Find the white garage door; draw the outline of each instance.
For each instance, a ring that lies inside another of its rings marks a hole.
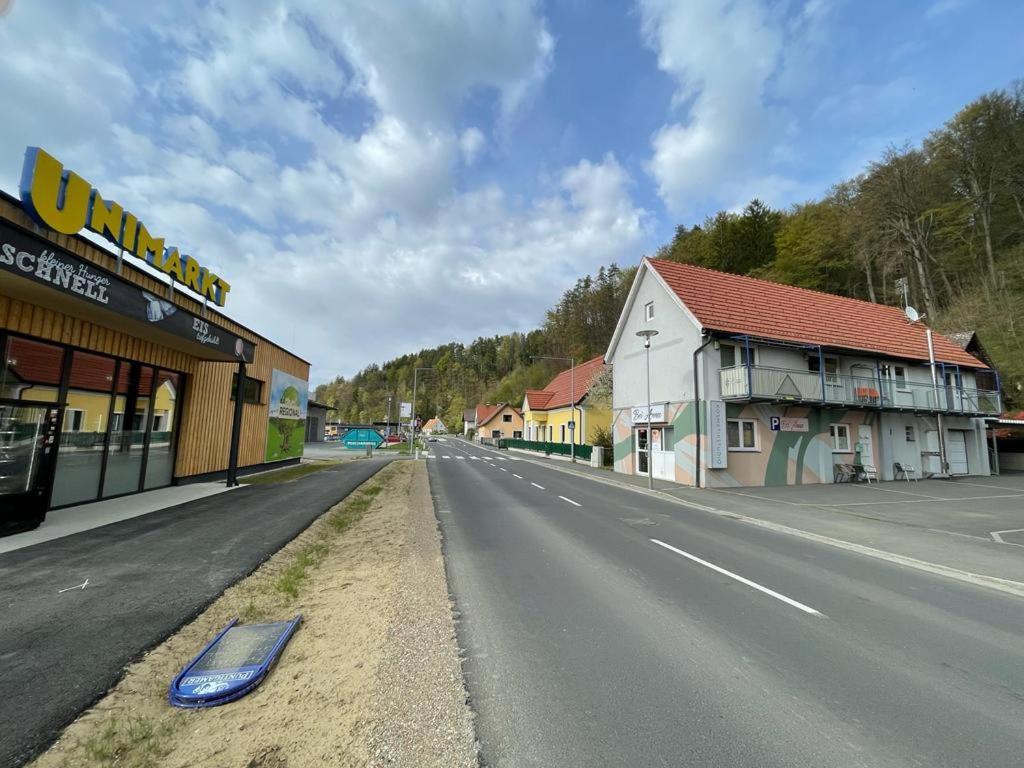
[[[961,475],[968,474],[969,470],[965,432],[958,430],[951,430],[948,432],[947,445],[947,455],[950,474],[957,475]]]

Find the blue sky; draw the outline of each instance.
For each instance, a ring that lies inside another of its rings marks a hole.
[[[822,195],[830,185],[859,172],[888,145],[917,142],[971,99],[1024,75],[1024,3],[990,0],[864,1],[842,0],[648,0],[626,1],[372,0],[198,0],[160,3],[0,0],[0,90],[7,106],[0,128],[0,187],[15,193],[25,146],[42,146],[144,219],[148,225],[232,282],[227,313],[313,362],[312,384],[426,346],[533,327],[574,279],[611,261],[631,265],[669,239],[676,225],[696,223],[719,209],[738,209],[754,196],[780,208]]]

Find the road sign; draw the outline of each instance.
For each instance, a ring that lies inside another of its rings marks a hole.
[[[770,427],[771,431],[781,431],[781,418],[777,416],[770,416]]]
[[[568,423],[568,429],[571,431],[575,430],[576,425],[575,421],[571,420]]]
[[[403,418],[407,418],[411,417],[412,413],[412,404],[408,402],[402,402],[400,405],[400,416]]]

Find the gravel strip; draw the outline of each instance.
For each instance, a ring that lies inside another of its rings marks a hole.
[[[467,700],[446,580],[439,532],[433,508],[425,464],[417,462],[410,492],[410,503],[396,590],[393,594],[387,646],[377,677],[378,709],[370,738],[372,766],[394,766],[413,768],[476,768],[478,761],[473,719]]]

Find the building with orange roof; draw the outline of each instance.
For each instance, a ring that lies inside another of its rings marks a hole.
[[[507,403],[496,404],[479,404],[476,408],[475,433],[477,441],[490,440],[498,440],[506,438],[523,438],[523,416],[519,409]]]
[[[988,475],[990,469],[984,422],[1001,412],[998,377],[987,364],[954,340],[932,333],[935,367],[933,382],[927,327],[893,307],[649,257],[642,261],[604,359],[613,367],[613,432],[615,469],[624,473],[648,474],[686,484],[716,487],[826,483],[865,475],[894,479],[897,464],[913,466],[920,475]],[[655,330],[650,349],[650,414],[648,410],[645,347],[638,331]]]
[[[598,429],[610,430],[611,412],[608,403],[599,403],[590,397],[591,390],[598,379],[607,369],[602,355],[560,372],[543,389],[526,391],[522,408],[527,439],[535,441],[563,443],[592,444]]]

